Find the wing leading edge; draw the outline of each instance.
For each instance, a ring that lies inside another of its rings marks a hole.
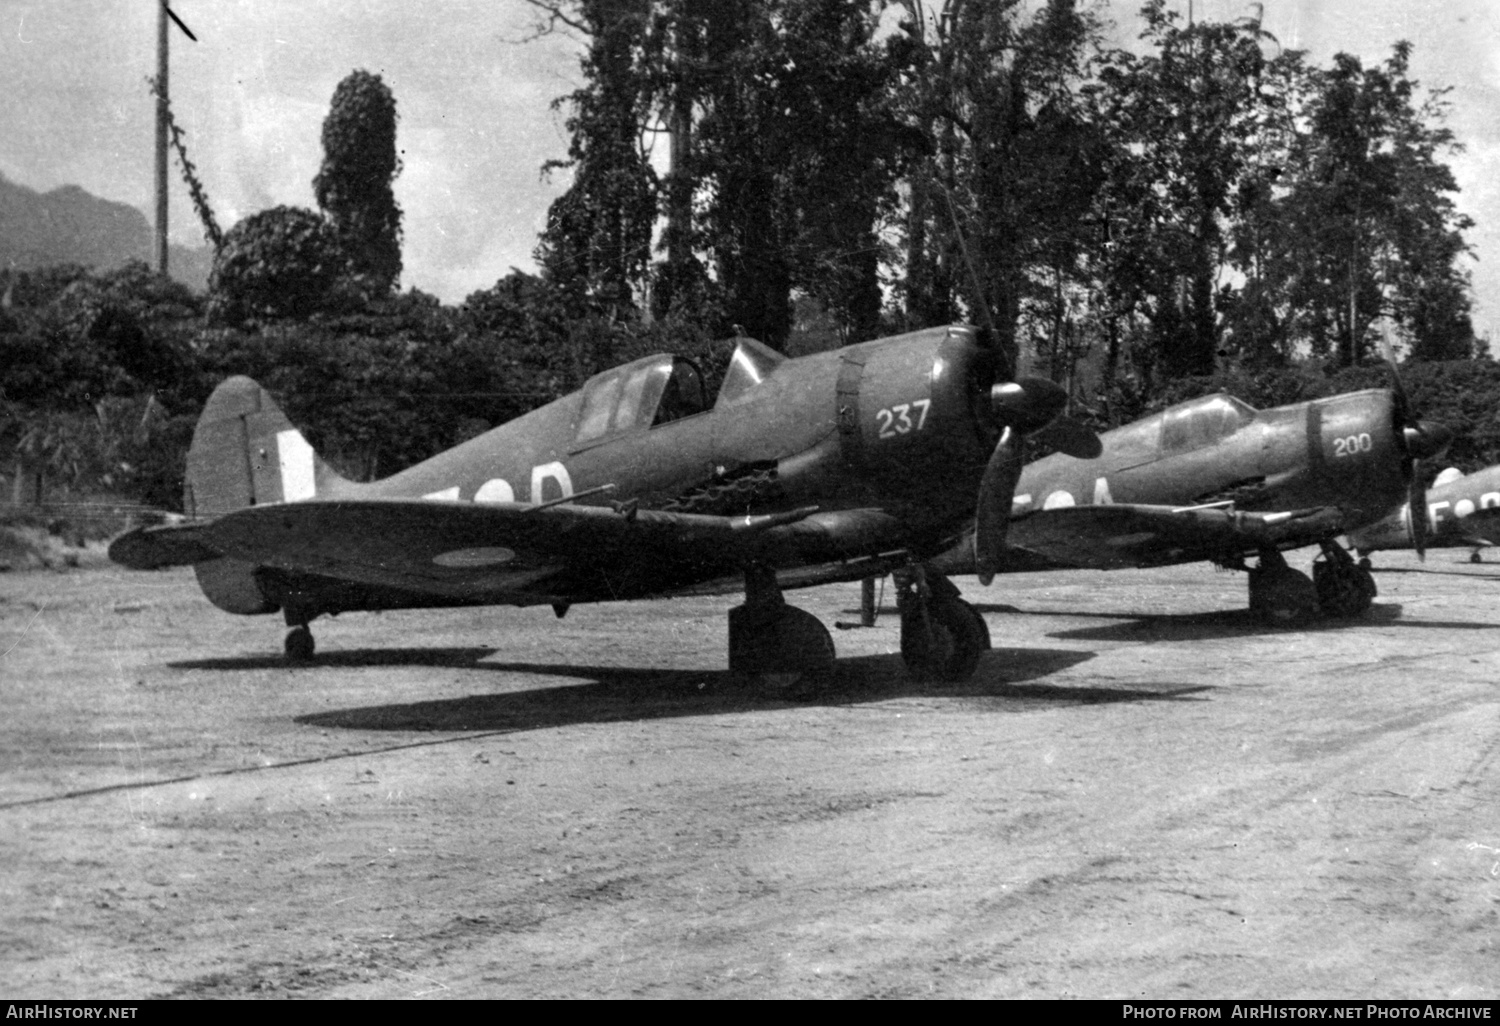
[[[208,522],[142,528],[123,536],[111,546],[111,558],[133,568],[150,569],[227,557],[257,566],[461,600],[481,599],[518,591],[555,574],[600,571],[640,582],[635,593],[670,592],[754,561],[786,566],[843,559],[876,545],[896,544],[901,526],[890,516],[872,509],[818,514],[815,506],[773,514],[730,517],[579,505],[538,506],[515,503],[476,503],[402,499],[303,502],[249,507]]]
[[[1180,508],[1165,506],[1116,504],[1079,506],[1037,511],[1012,521],[1009,540],[1012,548],[1051,563],[1080,568],[1111,569],[1152,567],[1199,561],[1228,562],[1267,548],[1280,550],[1314,544],[1342,531],[1342,513],[1331,507],[1268,513],[1241,512],[1222,508]]]

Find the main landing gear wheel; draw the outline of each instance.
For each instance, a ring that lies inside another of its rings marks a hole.
[[[1259,565],[1249,571],[1249,602],[1251,611],[1269,622],[1288,625],[1307,622],[1315,618],[1319,608],[1319,595],[1314,583],[1307,575],[1288,566],[1278,550],[1268,549],[1260,553]]]
[[[960,683],[972,676],[983,653],[991,648],[987,623],[975,608],[960,598],[957,589],[946,578],[918,567],[896,574],[897,596],[901,627],[901,655],[910,675],[917,681],[935,680]]]
[[[287,633],[284,645],[286,658],[291,662],[297,663],[308,662],[312,660],[315,652],[315,642],[308,625],[296,625]]]
[[[835,650],[831,634],[817,618],[803,610],[786,604],[775,581],[774,572],[767,568],[757,567],[746,571],[746,602],[729,610],[729,668],[731,673],[743,676],[770,691],[807,691],[823,681],[831,671],[835,660]]]
[[[1313,580],[1320,610],[1327,616],[1341,618],[1359,617],[1368,611],[1377,593],[1376,584],[1368,568],[1358,565],[1348,552],[1332,541],[1322,545],[1322,555],[1313,563]]]

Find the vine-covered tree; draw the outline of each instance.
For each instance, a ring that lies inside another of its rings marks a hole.
[[[662,235],[666,258],[651,278],[658,313],[677,307],[713,312],[723,331],[734,324],[778,347],[788,338],[794,291],[819,299],[853,339],[878,333],[880,217],[893,206],[894,147],[904,139],[892,112],[891,49],[875,42],[879,11],[855,0],[671,0],[657,4],[580,0],[571,3],[534,1],[550,17],[588,35],[584,87],[572,95],[570,161],[576,181],[553,208],[543,246],[544,266],[555,276],[566,271],[612,308],[643,290],[657,214],[666,214]],[[652,171],[651,146],[667,135],[672,165],[664,182]]]
[[[567,123],[571,136],[568,160],[548,163],[547,169],[571,168],[574,176],[572,186],[552,204],[539,247],[539,259],[551,282],[616,312],[634,308],[636,291],[643,283],[650,263],[651,243],[657,208],[657,177],[651,165],[647,130],[652,116],[652,93],[644,72],[649,61],[651,9],[650,0],[593,0],[579,4],[578,24],[587,34],[590,42],[581,62],[586,84],[567,98],[573,109]]]
[[[397,112],[394,97],[379,75],[356,69],[338,84],[322,127],[323,163],[313,182],[317,204],[329,219],[357,286],[369,296],[384,296],[394,289],[401,274],[401,214],[391,184],[402,168],[396,145]]]

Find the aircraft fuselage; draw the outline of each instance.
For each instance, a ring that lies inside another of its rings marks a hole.
[[[1245,511],[1267,511],[1329,506],[1341,508],[1348,523],[1372,523],[1401,501],[1407,487],[1392,393],[1377,388],[1258,412],[1224,394],[1193,400],[1102,435],[1103,454],[1087,462],[1056,453],[1026,466],[1014,498],[1013,515],[1020,516],[1032,510],[1110,502],[1188,507],[1231,501]]]
[[[1428,529],[1426,545],[1433,547],[1483,546],[1494,543],[1500,521],[1500,466],[1493,466],[1445,482],[1441,478],[1425,494]],[[1411,512],[1409,503],[1375,523],[1350,533],[1350,542],[1361,553],[1383,549],[1412,548]]]

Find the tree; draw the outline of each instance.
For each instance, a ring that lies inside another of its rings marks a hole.
[[[328,219],[357,284],[369,296],[384,296],[394,289],[401,274],[401,211],[395,200],[391,182],[402,170],[396,147],[397,112],[394,97],[379,75],[356,69],[338,84],[322,128],[323,163],[313,182],[317,203]]]
[[[892,263],[883,238],[894,228],[900,202],[894,184],[930,147],[924,134],[903,121],[896,94],[900,73],[909,67],[909,50],[877,42],[878,12],[870,6],[841,0],[801,0],[783,5],[777,14],[775,41],[759,57],[770,66],[760,76],[771,83],[766,143],[773,173],[780,179],[782,232],[792,292],[815,300],[833,319],[845,343],[877,337],[881,328],[881,265]]]
[[[196,368],[190,341],[198,326],[202,303],[184,286],[136,261],[104,275],[91,275],[78,268],[64,267],[8,274],[5,304],[0,304],[0,451],[13,466],[12,500],[43,500],[48,485],[100,484],[154,500],[164,493],[151,485],[155,472],[146,470],[171,456],[161,450],[161,401],[179,401],[195,389]]]
[[[1441,92],[1422,100],[1408,73],[1410,46],[1400,42],[1384,65],[1368,68],[1348,53],[1336,55],[1332,67],[1309,74],[1296,144],[1292,146],[1271,217],[1276,230],[1266,235],[1266,276],[1288,325],[1289,343],[1347,368],[1372,352],[1371,326],[1378,318],[1392,317],[1411,342],[1413,354],[1429,360],[1469,356],[1473,346],[1467,276],[1456,264],[1467,248],[1461,233],[1473,223],[1457,211],[1451,195],[1458,190],[1450,170],[1439,157],[1458,148],[1442,123],[1446,108]]]
[[[676,0],[655,4],[602,0],[556,3],[532,0],[555,23],[565,23],[590,38],[583,64],[587,84],[569,97],[573,186],[553,207],[543,247],[544,265],[558,287],[576,287],[609,310],[621,310],[650,283],[658,315],[677,309],[719,320],[719,331],[737,324],[773,345],[784,345],[790,328],[793,292],[813,296],[832,312],[849,339],[878,333],[880,222],[893,208],[898,146],[909,138],[892,114],[891,49],[875,42],[879,11],[856,0]],[[649,152],[664,130],[670,135],[671,170],[663,182],[653,172]],[[647,278],[657,215],[664,214],[665,261]]]
[[[223,246],[217,251],[209,285],[209,313],[213,319],[233,324],[252,318],[303,318],[328,306],[343,272],[343,256],[336,236],[326,221],[311,210],[280,206],[244,218],[225,235]]]
[[[915,52],[902,101],[909,120],[929,137],[935,156],[910,175],[905,260],[907,317],[915,325],[951,319],[960,305],[976,322],[993,324],[1001,347],[1014,354],[1023,317],[1032,306],[1056,312],[1059,278],[1073,270],[1081,226],[1103,178],[1102,138],[1090,122],[1083,91],[1100,37],[1098,24],[1072,0],[1050,0],[1034,10],[1016,0],[950,0],[931,12],[920,0],[906,0],[902,29]]]
[[[1111,230],[1138,262],[1134,292],[1151,325],[1153,341],[1169,377],[1211,373],[1220,341],[1220,287],[1241,182],[1255,173],[1266,126],[1266,105],[1276,100],[1277,71],[1265,54],[1259,22],[1194,22],[1184,26],[1162,0],[1148,0],[1141,12],[1146,24],[1143,37],[1153,48],[1143,57],[1121,52],[1104,75],[1110,120],[1121,127],[1119,161],[1112,186]]]
[[[574,109],[566,124],[571,135],[568,161],[549,162],[546,169],[573,168],[575,178],[570,188],[552,204],[538,251],[549,280],[580,297],[586,296],[612,311],[634,310],[634,293],[644,282],[649,264],[658,185],[645,135],[651,114],[652,95],[642,73],[650,45],[650,4],[645,0],[582,2],[579,15],[591,41],[581,63],[587,84],[567,97]]]

